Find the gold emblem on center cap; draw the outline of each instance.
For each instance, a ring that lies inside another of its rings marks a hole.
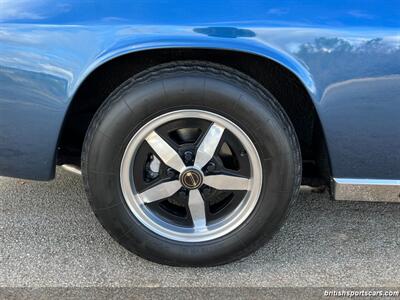
[[[187,172],[183,174],[182,181],[183,185],[190,189],[194,189],[199,187],[201,185],[202,179],[201,174],[197,173],[199,172],[191,171],[187,171]]]

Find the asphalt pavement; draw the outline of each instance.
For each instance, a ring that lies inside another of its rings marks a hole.
[[[132,254],[117,244],[98,223],[87,202],[80,177],[58,169],[56,180],[49,182],[36,182],[0,177],[0,191],[1,209],[0,222],[1,236],[0,287],[140,287],[305,287],[400,287],[400,204],[332,201],[327,192],[319,193],[303,190],[289,218],[284,226],[267,245],[249,257],[237,262],[213,268],[178,268],[160,265],[147,261]]]

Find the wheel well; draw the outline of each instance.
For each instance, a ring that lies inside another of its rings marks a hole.
[[[306,184],[321,185],[321,178],[327,178],[329,174],[329,167],[324,139],[320,123],[312,101],[304,86],[296,76],[278,63],[260,56],[236,51],[205,49],[173,48],[175,49],[166,49],[148,50],[124,55],[116,58],[102,65],[92,72],[80,86],[72,101],[64,122],[58,148],[57,159],[58,164],[70,163],[79,165],[82,146],[86,131],[92,118],[97,110],[110,93],[122,83],[133,75],[150,67],[163,63],[180,60],[203,60],[222,64],[236,69],[252,77],[268,89],[280,103],[285,110],[294,125],[301,147],[304,168],[303,173],[304,180],[312,180]]]

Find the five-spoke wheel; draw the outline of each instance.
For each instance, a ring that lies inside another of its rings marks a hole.
[[[261,163],[254,145],[245,133],[232,122],[221,116],[210,112],[199,110],[181,110],[162,115],[146,124],[137,132],[128,145],[121,163],[121,187],[128,204],[133,213],[146,227],[163,236],[175,240],[190,242],[204,241],[217,238],[237,228],[253,210],[258,200],[262,181]]]
[[[82,174],[89,200],[94,212],[101,223],[116,241],[131,251],[153,261],[166,264],[184,266],[208,266],[222,264],[244,257],[264,244],[279,227],[286,214],[291,203],[297,196],[301,178],[300,150],[293,127],[277,101],[257,82],[236,70],[212,63],[195,61],[169,63],[154,67],[137,74],[115,90],[96,112],[87,132],[82,152]]]

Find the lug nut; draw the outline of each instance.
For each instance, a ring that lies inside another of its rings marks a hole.
[[[193,153],[190,151],[186,151],[184,154],[184,159],[186,163],[190,162],[193,158]]]
[[[212,172],[215,171],[216,167],[215,163],[211,162],[207,165],[207,168],[206,168],[208,172]]]
[[[185,198],[187,195],[187,193],[185,189],[181,189],[180,191],[179,189],[178,196],[181,198]]]
[[[175,177],[175,173],[172,168],[168,168],[167,171],[167,176],[170,178],[174,178]]]
[[[211,193],[211,189],[208,187],[204,187],[202,191],[204,196],[209,196]]]

